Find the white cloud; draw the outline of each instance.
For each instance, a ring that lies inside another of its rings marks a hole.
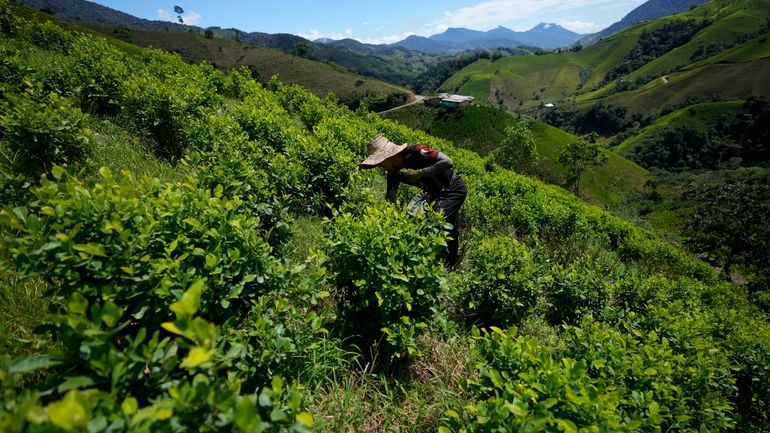
[[[307,32],[297,34],[304,38],[312,41],[313,40],[325,38],[336,40],[351,38],[363,43],[370,44],[388,44],[398,42],[416,33],[412,32],[406,32],[378,37],[356,37],[352,29],[348,28],[341,32],[323,32],[316,29],[311,29]]]
[[[199,25],[201,22],[203,17],[198,13],[193,11],[186,15],[182,16],[185,24],[190,25]]]
[[[185,15],[182,15],[182,19],[184,20],[184,24],[189,25],[199,25],[202,21],[202,15],[194,11],[191,11]],[[165,21],[178,22],[177,15],[173,13],[163,9],[157,9],[158,20]]]
[[[487,30],[510,21],[528,19],[544,12],[566,11],[587,6],[597,6],[611,4],[616,0],[571,0],[567,1],[561,0],[488,0],[473,6],[465,7],[458,10],[444,13],[444,17],[433,23],[438,27],[461,27],[482,30]]]
[[[163,9],[159,9],[157,10],[158,18],[159,20],[164,21],[176,21],[172,17],[170,12]]]
[[[599,31],[603,27],[596,23],[592,22],[588,22],[576,20],[577,21],[562,21],[557,24],[565,28],[574,32],[582,34],[589,33],[593,33]]]
[[[348,28],[343,32],[323,32],[317,29],[311,29],[304,33],[300,33],[297,35],[312,41],[319,39],[332,39],[336,40],[345,39],[354,39],[361,43],[377,45],[386,44],[391,44],[405,39],[415,34],[414,32],[407,32],[377,37],[360,38],[355,36],[353,29]]]
[[[346,29],[344,33],[336,32],[322,32],[316,29],[311,29],[306,33],[300,33],[297,35],[312,41],[317,39],[326,38],[336,40],[344,39],[352,37],[352,29]]]
[[[413,32],[403,32],[403,33],[388,35],[380,37],[376,37],[360,38],[358,40],[363,43],[372,44],[389,44],[397,42],[416,34]]]

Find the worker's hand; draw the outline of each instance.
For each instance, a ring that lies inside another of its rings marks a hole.
[[[404,169],[399,170],[399,176],[402,181],[409,183],[417,183],[421,178],[421,174],[420,170],[404,168]]]

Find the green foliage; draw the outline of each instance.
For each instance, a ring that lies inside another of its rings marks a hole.
[[[273,93],[263,89],[256,90],[252,94],[236,107],[235,117],[243,130],[247,133],[250,139],[262,141],[277,151],[282,151],[302,134],[301,130],[292,122],[291,118],[281,106],[279,100]]]
[[[271,387],[261,365],[251,364],[251,369],[233,376],[234,348],[243,344],[236,333],[220,332],[242,323],[250,309],[250,300],[258,300],[260,295],[283,286],[285,270],[271,255],[256,218],[252,217],[242,202],[223,198],[221,188],[212,195],[191,185],[173,186],[151,184],[143,195],[135,197],[132,190],[115,182],[108,170],[103,169],[101,182],[87,185],[75,180],[43,181],[34,204],[2,211],[0,218],[5,228],[15,230],[18,235],[3,239],[22,276],[39,274],[54,283],[51,300],[55,314],[49,317],[48,329],[62,345],[62,353],[56,357],[21,359],[0,366],[7,402],[3,410],[12,417],[0,417],[1,421],[19,430],[26,425],[33,431],[51,424],[66,429],[93,423],[97,426],[140,431],[166,430],[174,425],[188,426],[200,431],[212,431],[235,425],[243,429],[260,427],[272,431],[307,431],[313,424],[311,415],[301,413],[301,396],[295,387],[285,388],[279,376],[273,376]],[[20,387],[19,376],[35,369],[54,366],[66,361],[70,368],[51,372],[45,383],[34,389]],[[247,343],[256,348],[280,342],[280,336],[255,333]],[[43,407],[39,401],[40,391],[48,388],[56,397]],[[319,332],[318,321],[311,318],[310,335]],[[290,309],[283,319],[289,324],[298,314]],[[58,166],[52,171],[57,180],[65,175]],[[259,394],[242,393],[241,389],[262,390]],[[252,352],[245,347],[239,354]]]
[[[7,95],[6,101],[0,101],[0,129],[3,139],[0,149],[5,159],[14,171],[33,178],[50,171],[55,164],[74,164],[83,160],[92,146],[92,133],[88,127],[89,117],[72,105],[70,101],[54,93],[46,94],[42,89],[42,85],[30,85],[22,95]]]
[[[596,137],[587,136],[579,139],[578,141],[568,144],[559,156],[558,162],[567,167],[568,172],[566,182],[567,186],[578,196],[580,192],[580,181],[586,169],[592,166],[598,166],[605,165],[608,161],[608,157],[600,144],[596,143]]]
[[[220,102],[217,93],[219,83],[211,66],[203,65],[192,67],[185,65],[180,58],[158,51],[146,51],[144,60],[144,70],[142,74],[133,73],[122,87],[122,108],[125,113],[133,117],[139,126],[146,128],[158,142],[157,155],[175,162],[182,157],[188,146],[180,132],[186,123],[200,116],[202,108],[212,106]]]
[[[500,145],[494,152],[493,157],[504,167],[520,172],[532,172],[532,166],[538,159],[538,154],[533,134],[531,130],[531,124],[521,120],[513,125],[505,129],[505,136]]]
[[[4,36],[10,37],[15,36],[19,29],[19,22],[10,9],[8,5],[8,0],[0,0],[0,33]]]
[[[221,188],[223,196],[240,199],[259,219],[260,226],[269,232],[268,240],[274,245],[282,243],[289,236],[289,209],[297,206],[308,196],[306,187],[301,181],[306,175],[306,169],[286,159],[283,155],[277,154],[268,147],[248,139],[237,123],[230,117],[212,114],[201,119],[194,120],[184,126],[184,138],[195,150],[188,155],[186,163],[198,169],[196,180],[198,187],[211,191]]]
[[[608,286],[603,275],[592,268],[590,264],[584,261],[578,261],[565,268],[557,266],[551,269],[550,275],[544,282],[544,291],[548,304],[547,316],[551,323],[557,325],[564,323],[573,324],[579,323],[584,316],[589,315],[596,317],[602,317],[603,311],[607,305],[609,296]]]
[[[387,342],[386,354],[395,357],[419,354],[415,340],[432,314],[443,286],[443,270],[440,258],[446,247],[446,237],[441,216],[430,212],[412,218],[403,211],[398,211],[390,205],[370,206],[355,213],[348,212],[337,215],[327,224],[328,240],[327,244],[328,268],[334,276],[340,323],[344,333],[349,336],[359,335],[365,344],[371,344],[382,338]]]
[[[540,272],[535,265],[527,248],[514,239],[507,237],[490,237],[482,240],[479,246],[473,249],[465,259],[466,264],[463,273],[463,285],[460,297],[460,313],[479,323],[486,325],[507,326],[519,324],[535,307],[539,294],[538,281]]]
[[[130,71],[138,69],[138,65],[104,40],[91,37],[79,37],[74,43],[71,55],[72,63],[72,86],[78,90],[81,106],[85,109],[98,113],[115,113],[119,108],[119,104],[123,94],[122,85],[129,79]]]
[[[313,292],[308,298],[298,297],[286,298],[284,294],[274,293],[255,301],[248,317],[238,329],[232,328],[228,330],[226,351],[230,368],[240,376],[244,382],[244,388],[251,389],[265,383],[269,383],[271,377],[278,375],[284,377],[300,377],[304,381],[324,381],[328,372],[344,365],[346,358],[342,350],[339,340],[329,337],[329,331],[324,327],[324,323],[332,319],[327,310],[317,313],[311,310],[315,299],[324,296]]]
[[[770,158],[770,149],[767,144],[769,138],[767,129],[762,126],[770,120],[770,101],[766,98],[749,98],[738,112],[726,114],[714,120],[708,129],[703,131],[689,125],[683,125],[665,129],[654,136],[642,140],[634,150],[633,159],[645,167],[676,171],[710,168],[714,169],[765,164]]]
[[[749,266],[749,271],[761,280],[770,276],[770,257],[767,252],[770,247],[770,231],[766,222],[770,217],[770,177],[767,173],[746,171],[739,174],[730,180],[717,178],[692,183],[681,193],[692,205],[683,218],[683,231],[686,235],[686,242],[695,251],[706,253],[724,269],[725,274],[729,276],[735,263]],[[767,291],[770,287],[762,287],[759,291]]]
[[[3,224],[17,231],[17,236],[5,238],[5,242],[23,276],[41,274],[57,284],[61,298],[69,301],[72,295],[86,307],[92,305],[99,311],[109,305],[122,305],[120,316],[141,319],[144,325],[156,325],[168,319],[168,305],[180,298],[181,292],[174,287],[188,287],[200,278],[201,272],[208,273],[207,290],[199,310],[209,318],[220,323],[229,317],[237,318],[248,305],[243,299],[256,299],[261,293],[281,286],[282,266],[270,256],[271,249],[263,239],[258,219],[252,216],[242,201],[223,198],[222,187],[213,192],[196,189],[192,185],[166,186],[157,183],[148,185],[148,192],[136,198],[129,187],[118,184],[107,169],[102,169],[102,181],[89,186],[77,181],[45,181],[34,192],[37,200],[28,206],[2,211]],[[106,321],[112,327],[117,324],[118,316]],[[56,168],[53,176],[62,177],[62,169]]]
[[[481,361],[476,377],[467,380],[464,386],[474,400],[460,412],[451,409],[447,414],[448,431],[481,432],[503,430],[562,431],[574,432],[606,429],[610,431],[664,431],[669,428],[720,430],[734,427],[731,417],[732,408],[722,392],[730,389],[733,380],[725,373],[726,359],[716,354],[694,360],[675,352],[667,340],[652,332],[646,334],[632,327],[622,332],[588,319],[583,321],[582,328],[568,328],[565,338],[567,345],[564,354],[552,354],[535,339],[517,335],[515,327],[506,332],[497,328],[475,333]]]
[[[697,32],[710,23],[707,21],[701,22],[692,19],[688,20],[678,20],[669,22],[664,25],[649,31],[645,30],[641,34],[636,44],[619,65],[608,72],[604,79],[603,84],[612,81],[635,70],[656,58],[690,41]]]
[[[369,92],[362,97],[358,103],[348,103],[353,108],[364,107],[364,108],[374,112],[379,112],[403,105],[407,102],[407,93],[395,92],[387,94],[380,94],[373,92]]]
[[[0,360],[0,380],[4,388],[4,402],[0,424],[5,432],[39,432],[80,430],[87,428],[94,431],[135,431],[140,432],[193,430],[197,431],[248,430],[301,433],[312,432],[315,423],[311,414],[302,411],[301,389],[294,385],[286,386],[280,377],[275,376],[268,385],[255,392],[242,391],[240,381],[233,377],[223,380],[224,367],[228,367],[228,356],[196,345],[205,333],[216,332],[216,327],[206,328],[203,319],[195,318],[196,331],[185,330],[185,337],[160,337],[157,330],[148,341],[143,333],[128,338],[128,347],[121,348],[109,343],[100,345],[103,352],[109,346],[111,362],[105,367],[114,367],[107,374],[86,376],[57,375],[50,380],[45,391],[20,387],[20,380],[25,374],[39,369],[58,365],[61,361],[48,357],[31,357],[8,362],[6,358]],[[162,378],[159,385],[148,390],[123,387],[120,381],[126,374],[125,367],[140,361],[154,379]],[[112,388],[99,385],[97,379],[112,380]],[[188,354],[181,362],[177,351],[188,350]],[[167,328],[175,328],[176,324],[169,322]]]
[[[676,340],[674,336],[663,337],[653,330],[646,333],[627,323],[618,331],[606,325],[588,319],[583,321],[580,328],[572,328],[566,336],[566,351],[572,358],[585,360],[588,367],[587,375],[607,387],[617,387],[622,397],[617,411],[625,414],[627,419],[651,427],[659,424],[663,429],[673,426],[686,430],[703,428],[719,431],[733,427],[733,405],[729,402],[734,386],[734,379],[729,370],[729,363],[725,355],[716,351],[700,352],[697,357],[688,356],[692,349],[686,342]]]
[[[734,308],[734,301],[728,298],[715,302],[711,299],[712,309],[694,306],[690,299],[659,303],[654,304],[643,322],[644,327],[657,329],[662,338],[666,338],[676,350],[682,353],[696,351],[700,353],[698,361],[710,358],[726,357],[730,361],[733,385],[721,390],[721,394],[729,396],[732,401],[738,423],[737,431],[766,431],[769,422],[767,409],[770,405],[770,368],[768,362],[770,344],[766,337],[770,329],[765,321],[758,318],[756,314]],[[711,385],[712,378],[701,376],[698,382]],[[725,298],[725,292],[719,293],[712,292],[709,296],[720,295]],[[713,378],[725,376],[722,371]]]
[[[33,21],[24,28],[25,38],[29,40],[39,47],[49,50],[59,52],[63,54],[68,54],[72,48],[74,39],[73,35],[55,24],[48,21],[41,23]]]
[[[584,110],[572,110],[559,107],[545,114],[545,120],[551,124],[574,133],[583,134],[594,132],[604,135],[610,135],[627,130],[637,122],[643,125],[649,123],[650,119],[638,113],[629,116],[627,107],[615,105],[600,102]]]

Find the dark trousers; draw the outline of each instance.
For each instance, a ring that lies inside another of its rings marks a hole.
[[[453,226],[449,232],[448,251],[446,259],[446,266],[452,268],[458,263],[459,239],[459,231],[458,227],[459,211],[467,195],[467,188],[464,182],[459,175],[454,174],[448,186],[442,189],[436,200],[435,209],[442,212],[446,221]]]

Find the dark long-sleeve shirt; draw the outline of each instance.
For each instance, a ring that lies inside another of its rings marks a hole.
[[[454,162],[444,154],[424,144],[409,145],[405,151],[405,168],[420,170],[420,180],[416,183],[410,183],[426,191],[430,196],[431,200],[435,200],[440,194],[442,189],[448,186],[452,179]],[[398,188],[401,182],[407,182],[400,175],[398,170],[390,170],[387,176],[387,186],[386,199],[391,202],[395,201]]]

